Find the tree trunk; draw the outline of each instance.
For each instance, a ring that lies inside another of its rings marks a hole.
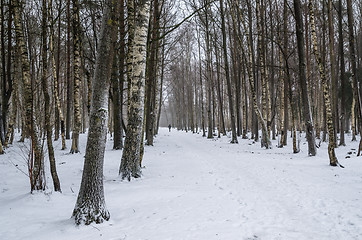
[[[51,175],[53,180],[54,190],[60,192],[61,192],[60,182],[58,176],[56,169],[56,165],[52,140],[52,136],[51,113],[50,103],[51,103],[50,99],[47,75],[48,71],[47,40],[47,26],[48,22],[47,9],[47,5],[46,7],[47,0],[42,0],[42,60],[42,85],[44,97],[45,126],[47,138],[48,153],[50,165]],[[52,0],[48,0],[49,6],[49,21],[52,25]]]
[[[31,80],[30,73],[30,64],[28,56],[28,52],[25,43],[24,37],[24,33],[22,21],[22,5],[19,0],[15,0],[14,9],[14,21],[16,37],[16,43],[18,47],[20,52],[22,71],[22,76],[24,88],[23,90],[23,94],[25,102],[25,131],[27,132],[25,135],[31,136],[31,150],[29,170],[30,179],[31,187],[31,191],[36,190],[44,190],[45,188],[44,160],[43,158],[40,140],[40,135],[36,124],[35,119],[33,112],[33,93]]]
[[[121,79],[123,74],[122,72],[119,76],[118,69],[119,71],[118,64],[119,60],[118,62],[117,54],[114,54],[113,64],[112,71],[111,79],[113,98],[112,96],[113,110],[113,114],[114,122],[113,126],[114,130],[113,145],[113,149],[117,150],[123,148],[123,141],[122,137],[123,134],[121,122],[122,117],[122,113],[121,108],[122,108],[121,97],[121,87],[123,84],[123,79],[121,82],[120,77]],[[113,43],[114,45],[117,43]]]
[[[200,89],[200,93],[201,111],[201,122],[203,135],[201,136],[205,137],[206,136],[205,129],[205,121],[204,106],[203,81],[202,72],[201,55],[201,49],[200,38],[199,30],[197,31],[198,35],[198,44],[199,62],[199,73]]]
[[[321,58],[318,51],[317,45],[316,26],[315,28],[314,12],[313,5],[311,0],[309,0],[309,4],[310,20],[312,36],[313,46],[313,52],[315,56],[317,62],[322,83],[323,89],[324,101],[325,99],[326,113],[328,130],[329,140],[328,152],[331,166],[337,166],[338,161],[335,155],[335,151],[334,149],[336,144],[335,143],[334,128],[332,111],[332,107],[329,90],[329,86],[326,80],[326,75],[325,77],[324,69]]]
[[[230,77],[229,66],[227,50],[227,43],[226,36],[224,11],[223,0],[220,0],[219,3],[220,3],[221,25],[222,32],[224,60],[225,68],[226,79],[229,104],[229,109],[231,117],[231,122],[232,138],[231,143],[238,143],[236,130],[234,109],[233,98],[231,81]]]
[[[343,33],[343,27],[342,6],[342,0],[339,0],[339,7],[338,20],[339,48],[340,69],[340,71],[341,87],[340,85],[341,93],[341,115],[339,119],[340,119],[340,141],[339,145],[345,146],[344,130],[345,120],[345,68],[344,52]],[[333,67],[330,68],[333,69]],[[334,69],[333,72],[334,74]]]
[[[53,17],[52,10],[49,11],[51,11],[51,12],[49,16],[50,28],[49,42],[49,46],[51,54],[52,70],[52,74],[54,85],[53,91],[53,95],[54,97],[56,110],[58,114],[60,122],[61,135],[62,141],[62,150],[66,150],[65,133],[65,122],[63,112],[60,103],[58,85],[59,87],[59,77],[58,79],[59,74],[58,72],[59,70],[56,65],[54,50],[53,43],[54,45],[54,40],[53,42],[54,36],[54,30]],[[53,5],[49,5],[51,9],[52,9],[51,6]]]
[[[252,69],[252,50],[250,42],[251,42],[250,35],[247,36],[248,56],[248,60],[246,57],[246,52],[244,48],[243,43],[241,39],[239,34],[238,38],[239,46],[242,50],[243,56],[244,56],[244,60],[247,64],[247,70],[249,77],[249,84],[251,92],[253,103],[253,108],[258,119],[261,124],[262,128],[262,140],[264,144],[264,146],[268,149],[272,147],[270,139],[267,133],[267,125],[257,104],[256,89],[255,91],[254,77]],[[238,17],[241,21],[245,29],[246,29],[246,25],[244,20],[241,14],[238,11]],[[231,13],[233,22],[234,29],[236,25],[236,19],[235,15],[232,11]],[[237,5],[236,9],[239,9],[237,1],[233,2]]]
[[[66,139],[70,139],[71,119],[71,112],[72,100],[71,95],[72,97],[71,90],[71,85],[72,87],[70,74],[71,72],[70,59],[71,55],[70,32],[71,21],[70,8],[70,0],[67,0],[67,51],[66,56],[67,60],[66,65],[67,72],[66,73],[67,91],[66,102],[67,100],[66,113]]]
[[[125,35],[124,12],[124,0],[120,0],[120,15],[119,26],[120,34],[119,55],[118,64],[112,63],[118,67],[117,69],[113,66],[112,72],[116,73],[115,70],[120,72],[116,74],[112,77],[113,99],[113,104],[114,126],[114,142],[113,149],[123,149],[123,128],[122,124],[123,90],[124,79],[125,47],[124,39]],[[116,56],[115,54],[115,59],[117,59]]]
[[[93,86],[92,104],[91,109],[89,129],[83,172],[82,181],[77,201],[72,216],[77,224],[84,224],[88,225],[93,222],[97,223],[101,223],[105,220],[109,220],[110,216],[105,204],[103,182],[103,168],[107,129],[108,105],[109,85],[109,79],[113,61],[114,47],[112,43],[116,37],[116,32],[117,28],[115,24],[109,24],[109,22],[114,23],[119,7],[119,1],[106,0],[102,21],[102,26],[96,61],[95,73],[92,86]]]
[[[127,63],[133,66],[130,73],[129,71],[129,84],[130,82],[129,89],[128,122],[127,131],[125,142],[119,173],[123,179],[127,178],[130,182],[131,177],[137,178],[141,176],[140,161],[140,148],[141,144],[144,110],[144,94],[145,78],[146,52],[148,21],[150,10],[150,0],[145,0],[140,2],[136,7],[134,23],[130,24],[135,29],[130,31],[134,31],[134,38],[129,46],[128,59],[133,61]],[[133,12],[129,12],[128,16],[133,15]],[[130,6],[129,11],[134,7]]]
[[[300,85],[303,104],[303,115],[305,123],[306,131],[306,136],[308,143],[308,153],[311,157],[316,155],[316,148],[313,121],[311,116],[311,112],[308,95],[306,74],[305,69],[306,64],[305,63],[305,52],[303,30],[303,23],[302,18],[301,5],[300,0],[294,0],[294,4],[296,23],[296,32],[297,42],[299,61],[299,81]]]
[[[347,11],[348,17],[349,39],[349,46],[351,62],[352,70],[352,74],[354,90],[354,96],[357,106],[357,110],[359,121],[359,130],[361,133],[362,127],[362,115],[360,91],[359,90],[357,70],[356,63],[355,45],[354,41],[355,41],[353,29],[354,24],[353,15],[352,3],[351,0],[347,0]],[[362,137],[360,140],[358,153],[357,156],[359,156],[362,148]]]
[[[72,145],[70,153],[79,153],[79,134],[81,126],[80,100],[80,85],[81,77],[80,73],[81,63],[81,54],[80,56],[81,50],[80,28],[79,7],[79,0],[73,0],[73,46],[74,68],[73,76],[74,80],[73,90],[74,104],[74,122],[72,134]]]

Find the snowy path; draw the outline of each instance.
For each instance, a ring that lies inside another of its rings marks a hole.
[[[349,143],[348,147],[337,149],[337,154],[342,164],[346,165],[345,169],[329,167],[326,146],[322,145],[317,157],[311,158],[306,156],[306,145],[302,145],[301,154],[291,154],[291,146],[281,149],[264,150],[250,140],[239,140],[239,144],[229,144],[227,137],[211,140],[200,137],[202,135],[161,129],[153,147],[146,147],[144,177],[131,182],[121,181],[117,175],[121,152],[111,150],[112,142],[107,143],[105,166],[105,193],[107,205],[111,215],[111,220],[101,225],[75,227],[69,218],[75,203],[80,182],[82,163],[82,155],[70,155],[57,150],[58,169],[63,189],[63,194],[27,194],[28,188],[26,180],[16,168],[1,160],[0,177],[0,213],[5,217],[0,218],[0,239],[58,239],[157,240],[180,239],[205,240],[249,240],[296,239],[337,240],[362,239],[362,160],[353,156],[347,160],[343,157],[358,143]],[[16,158],[17,154],[14,146],[6,157]],[[81,141],[84,149],[86,139],[83,134]]]

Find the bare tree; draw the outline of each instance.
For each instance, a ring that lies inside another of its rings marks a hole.
[[[112,66],[114,51],[113,43],[116,36],[116,30],[115,17],[118,13],[119,3],[118,1],[107,0],[102,20],[102,27],[97,55],[95,74],[93,80],[92,103],[91,107],[90,122],[83,173],[81,186],[76,204],[72,216],[77,224],[82,224],[101,223],[105,220],[109,220],[110,216],[105,204],[103,184],[103,167],[107,128],[109,83],[110,74]]]

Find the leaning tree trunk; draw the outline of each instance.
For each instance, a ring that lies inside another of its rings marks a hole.
[[[30,64],[28,56],[28,52],[25,43],[24,37],[24,33],[22,21],[22,5],[19,0],[15,0],[14,7],[14,21],[16,37],[16,43],[19,49],[20,53],[22,71],[23,87],[23,94],[25,102],[25,131],[28,133],[24,134],[31,136],[31,153],[30,158],[29,171],[31,187],[31,191],[36,190],[45,190],[45,185],[44,161],[42,153],[40,139],[40,135],[35,122],[35,118],[33,112],[33,93],[31,80],[30,73]]]
[[[73,153],[79,153],[79,134],[81,126],[80,100],[80,84],[81,78],[80,74],[81,62],[81,57],[80,53],[81,49],[80,36],[80,29],[79,6],[79,0],[73,0],[73,41],[74,47],[73,51],[74,59],[74,87],[73,91],[74,103],[74,126],[72,134],[72,146],[70,152]]]
[[[127,57],[131,62],[132,68],[128,77],[130,77],[128,112],[128,123],[124,149],[121,161],[119,172],[123,179],[127,178],[130,182],[131,177],[137,178],[141,176],[140,159],[140,155],[143,123],[144,111],[144,94],[145,78],[147,34],[150,9],[150,0],[143,0],[136,7],[135,12],[134,27],[134,37],[129,48],[128,54],[132,55]]]
[[[119,5],[118,1],[106,0],[105,9],[102,20],[102,27],[98,49],[96,62],[95,73],[93,81],[92,101],[89,128],[82,180],[78,198],[72,216],[77,224],[82,224],[101,223],[105,220],[109,220],[110,216],[105,204],[103,182],[103,168],[107,129],[109,84],[110,70],[111,72],[114,50],[112,42],[116,35],[116,24],[108,24],[115,22],[115,18]]]
[[[306,75],[305,68],[306,67],[305,60],[305,51],[303,31],[303,25],[301,8],[301,4],[300,0],[294,0],[294,4],[296,23],[296,30],[297,44],[299,60],[299,80],[301,91],[303,106],[303,112],[306,130],[306,136],[308,143],[308,153],[311,157],[316,155],[316,149],[314,129],[309,100],[308,95]]]
[[[312,36],[313,46],[313,52],[315,56],[317,62],[322,83],[326,110],[327,124],[329,139],[328,152],[331,166],[337,166],[338,162],[335,153],[335,142],[334,129],[332,109],[329,86],[327,82],[321,58],[318,51],[316,29],[314,17],[314,11],[312,1],[310,0],[309,3],[310,20]]]

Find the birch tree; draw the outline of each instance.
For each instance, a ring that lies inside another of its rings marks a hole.
[[[14,0],[14,21],[16,37],[16,43],[19,49],[21,61],[21,68],[23,83],[23,94],[25,102],[25,127],[26,135],[31,136],[31,152],[29,162],[29,172],[31,188],[31,191],[38,190],[44,190],[45,188],[44,160],[41,147],[40,134],[35,119],[33,109],[33,92],[31,79],[30,72],[30,63],[28,55],[28,51],[25,43],[24,36],[24,30],[22,20],[22,3],[18,0]]]
[[[146,57],[146,51],[148,24],[150,12],[150,0],[139,0],[137,5],[130,6],[129,10],[134,8],[134,22],[129,25],[129,27],[134,27],[133,31],[134,37],[132,41],[128,46],[129,50],[127,59],[129,60],[128,65],[132,65],[131,72],[128,72],[129,93],[128,114],[127,135],[126,133],[125,143],[120,166],[119,173],[123,179],[131,180],[131,177],[137,178],[141,176],[140,159],[141,161],[140,149],[141,145],[144,110],[144,93],[145,79]],[[133,4],[131,0],[127,4]]]
[[[313,5],[311,0],[310,0],[308,5],[310,14],[310,20],[312,36],[313,46],[313,52],[315,56],[318,66],[323,88],[323,92],[324,100],[326,106],[327,124],[329,139],[328,152],[331,166],[337,166],[338,162],[336,157],[334,148],[335,148],[334,128],[332,111],[332,107],[330,95],[329,90],[330,92],[329,86],[327,82],[325,73],[321,58],[318,49],[317,44],[317,40],[314,12]]]
[[[79,134],[81,126],[80,100],[80,84],[81,78],[80,74],[81,64],[81,56],[80,29],[79,6],[79,0],[73,0],[73,44],[74,52],[73,50],[74,60],[74,71],[73,75],[74,79],[73,93],[74,101],[74,125],[72,135],[72,146],[70,152],[73,153],[79,153]]]

